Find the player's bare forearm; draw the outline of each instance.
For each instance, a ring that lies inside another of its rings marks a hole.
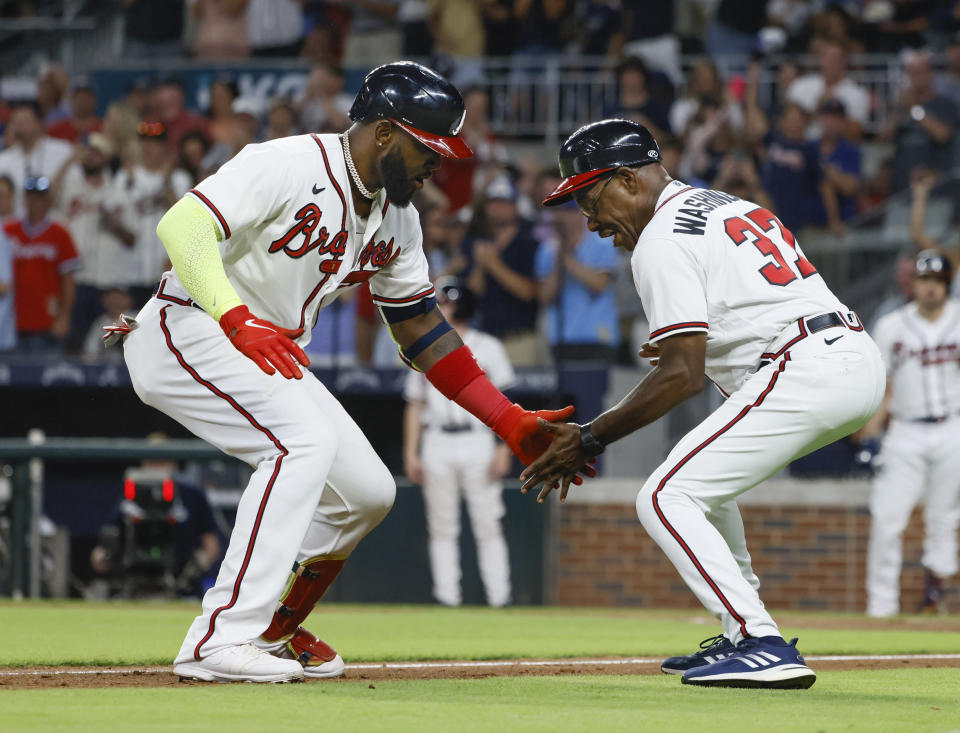
[[[439,309],[435,308],[430,312],[391,324],[390,328],[395,340],[403,350],[408,349],[445,320]],[[426,372],[438,361],[464,344],[455,330],[451,330],[441,336],[412,360],[418,370]]]
[[[706,333],[699,332],[672,336],[659,342],[661,354],[658,364],[620,403],[595,419],[591,424],[592,433],[604,445],[623,437],[658,419],[689,397],[702,389],[705,377],[704,363],[705,359]]]

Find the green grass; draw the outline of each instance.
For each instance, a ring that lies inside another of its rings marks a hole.
[[[701,612],[549,608],[515,608],[500,610],[481,608],[450,609],[430,606],[354,606],[321,604],[306,625],[339,650],[348,662],[401,660],[592,656],[597,655],[660,656],[690,651],[701,639],[719,632],[719,626]],[[181,643],[187,627],[199,610],[199,603],[168,603],[0,602],[0,626],[4,631],[4,641],[0,648],[0,666],[108,664],[169,664]],[[925,620],[917,617],[904,631],[813,629],[825,619],[845,619],[852,625],[860,619],[856,615],[790,614],[791,621],[809,617],[811,626],[794,625],[783,628],[784,636],[799,636],[804,654],[960,653],[957,634],[924,630]]]
[[[648,676],[497,678],[478,680],[399,681],[368,683],[335,682],[280,686],[233,685],[158,689],[64,689],[0,692],[0,728],[11,731],[125,731],[195,731],[202,733],[285,730],[352,732],[407,731],[505,732],[586,730],[607,732],[630,731],[790,732],[879,731],[944,733],[960,729],[960,669],[824,672],[814,687],[806,691],[769,691],[702,689],[682,686],[676,677]]]

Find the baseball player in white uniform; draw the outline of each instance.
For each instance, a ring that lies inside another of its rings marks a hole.
[[[424,255],[417,213],[407,204],[444,157],[465,158],[472,153],[459,137],[464,115],[463,98],[449,82],[421,65],[395,62],[371,71],[351,108],[352,127],[342,135],[301,135],[248,146],[212,176],[196,186],[164,215],[157,229],[173,265],[133,324],[123,318],[113,335],[123,337],[126,362],[137,394],[208,442],[256,468],[239,502],[235,525],[216,584],[209,590],[173,664],[176,675],[204,680],[282,681],[342,675],[345,664],[336,652],[300,625],[332,582],[361,538],[382,520],[394,501],[394,479],[340,403],[305,367],[309,362],[304,352],[318,311],[346,288],[366,281],[407,362],[424,372],[434,386],[487,424],[528,464],[553,438],[537,428],[537,415],[557,420],[573,411],[531,413],[510,402],[487,378],[471,353],[437,309]]]
[[[404,417],[404,461],[406,474],[415,483],[422,484],[429,538],[429,551],[434,597],[443,605],[458,606],[462,601],[459,547],[461,495],[465,500],[477,549],[478,565],[488,604],[497,608],[509,604],[511,597],[509,555],[501,521],[505,513],[502,478],[510,468],[510,450],[474,417],[431,387],[424,375],[411,371],[403,388],[407,405]],[[438,307],[473,353],[493,383],[500,389],[508,389],[514,383],[515,375],[503,344],[493,336],[469,327],[467,323],[475,308],[475,296],[450,277],[444,283],[436,282]]]
[[[861,440],[873,437],[887,424],[870,501],[871,523],[867,569],[867,614],[877,617],[890,617],[899,613],[899,578],[902,562],[902,535],[916,504],[923,498],[925,534],[922,561],[926,576],[925,596],[921,610],[935,611],[941,599],[943,581],[958,572],[957,530],[960,523],[960,305],[948,297],[952,271],[949,260],[934,250],[924,250],[916,258],[914,300],[879,319],[874,335],[886,366],[888,376],[886,398],[875,416],[860,433]]]
[[[639,491],[636,504],[640,521],[703,604],[722,621],[724,633],[701,652],[664,661],[663,672],[683,673],[683,683],[718,686],[807,688],[816,680],[792,642],[786,642],[758,596],[759,581],[752,569],[736,497],[768,478],[789,462],[862,427],[879,406],[884,390],[884,371],[879,352],[854,313],[836,299],[780,220],[765,208],[722,192],[698,189],[671,179],[661,164],[657,144],[643,125],[623,120],[605,120],[579,129],[560,148],[560,169],[564,179],[543,203],[550,205],[575,197],[592,229],[632,253],[630,267],[652,331],[642,353],[657,360],[656,366],[619,404],[585,425],[565,424],[544,427],[557,436],[549,449],[521,473],[527,489],[543,481],[540,502],[559,481],[563,500],[571,474],[610,443],[659,418],[703,386],[705,374],[729,399],[681,440]]]

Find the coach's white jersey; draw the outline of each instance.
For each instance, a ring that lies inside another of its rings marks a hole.
[[[909,303],[881,318],[875,328],[874,338],[881,352],[892,388],[890,411],[894,418],[905,420],[926,417],[942,417],[960,413],[960,304],[951,299],[947,301],[941,316],[933,323],[920,316],[916,303]]]
[[[651,342],[682,332],[707,331],[706,374],[728,395],[740,387],[745,377],[755,371],[766,346],[779,336],[785,327],[801,318],[826,312],[846,310],[802,253],[793,236],[772,213],[758,205],[723,192],[694,188],[676,180],[667,185],[659,198],[654,215],[641,234],[631,259],[634,281],[649,322]]]
[[[410,369],[406,378],[403,394],[407,401],[426,402],[421,421],[425,426],[432,427],[471,425],[475,430],[482,430],[485,435],[493,436],[480,420],[446,397],[428,382],[425,374]],[[494,336],[472,329],[467,329],[462,340],[471,350],[493,384],[501,390],[507,389],[512,386],[515,380],[515,373],[502,343]]]
[[[392,206],[381,189],[366,220],[355,214],[343,150],[337,135],[307,134],[247,146],[231,160],[189,192],[210,210],[223,234],[220,249],[228,279],[252,312],[286,328],[305,328],[298,342],[307,345],[318,308],[336,298],[337,291],[369,280],[373,298],[378,305],[408,305],[433,295],[416,208]]]

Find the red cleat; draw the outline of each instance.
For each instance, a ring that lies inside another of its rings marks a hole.
[[[301,626],[294,633],[284,646],[277,650],[272,652],[275,656],[291,659],[295,659],[300,662],[304,670],[304,676],[308,678],[334,678],[342,676],[345,670],[345,665],[341,657],[334,649]]]

